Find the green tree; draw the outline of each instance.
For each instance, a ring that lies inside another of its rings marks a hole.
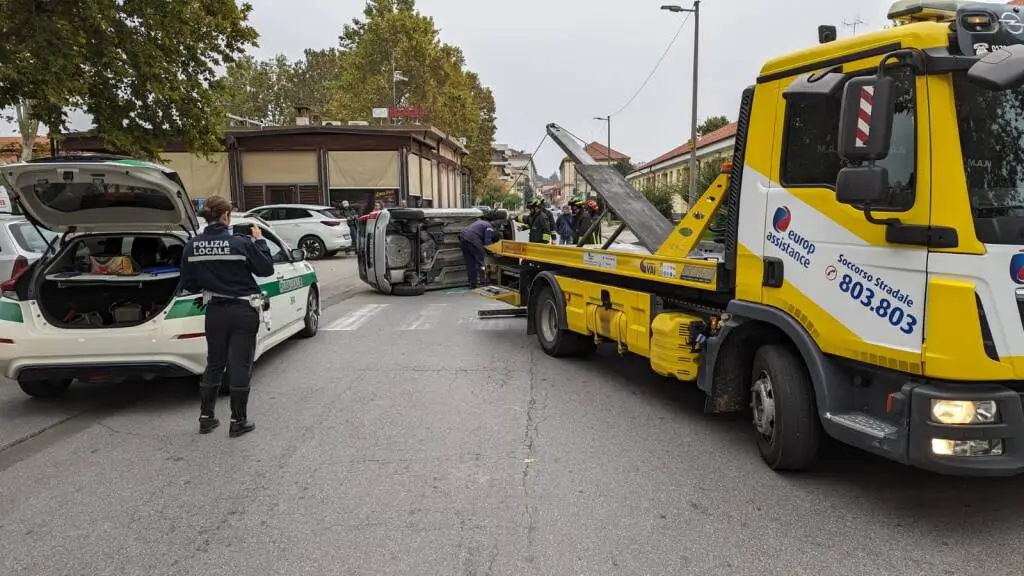
[[[621,174],[625,177],[626,176],[631,173],[635,170],[634,166],[628,161],[623,158],[614,164],[614,168]]]
[[[233,63],[259,36],[248,23],[251,5],[230,0],[132,0],[71,0],[44,2],[36,0],[5,0],[0,8],[0,110],[30,103],[31,118],[46,123],[52,137],[65,129],[68,109],[80,109],[91,115],[99,136],[107,147],[139,156],[156,157],[167,139],[182,138],[191,150],[203,153],[218,149],[223,110],[217,67]]]
[[[475,187],[485,183],[494,135],[495,107],[492,92],[480,84],[479,77],[466,69],[464,57],[460,49],[442,42],[433,20],[417,11],[414,0],[368,0],[363,15],[343,27],[339,46],[346,57],[336,84],[335,98],[329,107],[330,115],[341,118],[370,120],[371,108],[394,104],[423,107],[426,115],[424,121],[455,137],[466,137],[469,154],[465,164],[473,170]],[[404,80],[393,82],[393,71],[401,71]]]
[[[223,105],[226,111],[235,115],[275,125],[288,124],[296,103],[290,99],[291,85],[294,75],[293,66],[283,54],[267,60],[258,60],[251,56],[247,55],[227,67],[222,83]]]
[[[476,189],[478,194],[478,203],[482,205],[493,206],[491,207],[500,205],[503,199],[507,195],[502,183],[495,178],[491,177],[487,177]]]
[[[643,187],[640,191],[647,200],[664,216],[669,219],[673,219],[674,207],[674,199],[677,197],[683,197],[684,187],[680,184],[659,184],[650,185]]]
[[[505,197],[501,199],[499,203],[501,207],[507,210],[516,210],[519,206],[521,202],[521,198],[518,194],[514,192],[509,192]]]
[[[730,123],[729,119],[725,115],[710,116],[698,124],[697,129],[698,137],[701,137],[724,127]]]

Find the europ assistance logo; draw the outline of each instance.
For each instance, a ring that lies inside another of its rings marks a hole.
[[[792,214],[788,206],[780,206],[775,211],[772,217],[772,229],[767,232],[767,240],[778,249],[805,269],[810,267],[811,261],[810,256],[815,253],[816,247],[814,243],[800,235],[796,230],[791,229],[792,221]]]
[[[1017,284],[1024,285],[1024,253],[1019,253],[1012,256],[1010,261],[1009,270],[1011,279]]]
[[[792,215],[787,206],[782,206],[777,208],[773,216],[772,223],[774,230],[779,233],[785,233],[788,229],[791,223]]]

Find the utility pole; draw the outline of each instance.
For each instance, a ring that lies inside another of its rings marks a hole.
[[[844,27],[852,29],[852,35],[856,36],[857,27],[860,25],[865,25],[868,23],[860,19],[859,14],[851,21],[844,19],[843,22]]]
[[[699,69],[698,65],[699,55],[699,7],[702,0],[695,0],[691,9],[687,9],[677,5],[663,5],[660,9],[678,13],[693,13],[694,19],[693,77],[692,82],[691,138],[691,144],[689,168],[689,203],[692,207],[697,198],[696,184],[697,176],[697,136],[698,114],[698,89]]]

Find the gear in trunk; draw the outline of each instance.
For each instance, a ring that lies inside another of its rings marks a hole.
[[[67,328],[108,328],[134,326],[149,321],[168,306],[178,291],[180,258],[184,239],[174,236],[141,236],[130,237],[116,236],[75,238],[40,275],[37,302],[50,324]]]

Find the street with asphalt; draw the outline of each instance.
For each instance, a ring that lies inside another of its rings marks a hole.
[[[368,291],[358,281],[351,256],[318,262],[327,303],[319,336],[291,341],[269,352],[256,366],[250,412],[258,427],[253,434],[230,440],[224,427],[208,437],[196,434],[198,406],[194,385],[178,382],[76,385],[59,401],[30,400],[13,382],[0,380],[0,573],[35,575],[493,575],[706,574],[739,575],[1020,574],[1023,556],[1016,537],[1024,530],[1024,495],[1019,481],[947,478],[890,463],[858,451],[833,446],[817,471],[799,474],[775,474],[760,461],[749,423],[742,417],[705,416],[702,396],[691,387],[654,376],[640,358],[620,358],[611,348],[586,359],[556,360],[543,354],[521,318],[478,319],[476,310],[498,306],[461,289],[390,298]]]

